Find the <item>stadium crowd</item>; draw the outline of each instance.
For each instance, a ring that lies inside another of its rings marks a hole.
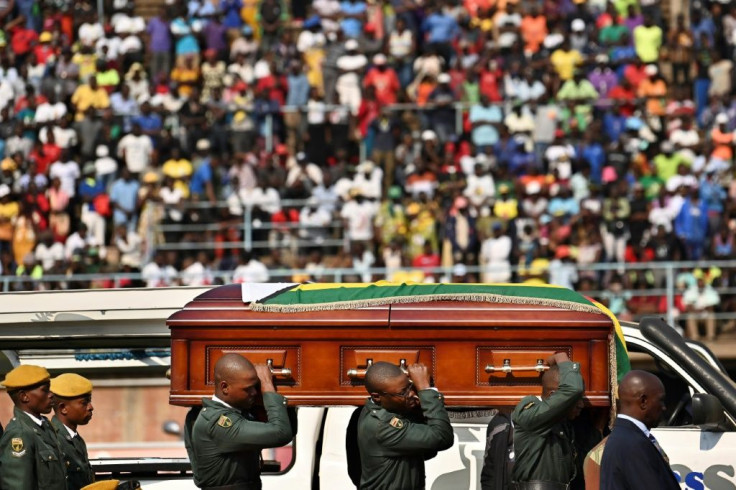
[[[326,268],[354,268],[356,280],[380,279],[367,272],[371,267],[387,267],[389,280],[441,280],[432,267],[451,267],[453,281],[547,281],[585,291],[606,290],[603,300],[622,318],[665,310],[666,302],[658,296],[632,296],[627,290],[663,288],[666,276],[658,270],[626,270],[626,263],[735,258],[736,182],[732,179],[736,100],[733,96],[736,8],[728,0],[696,2],[678,13],[659,0],[426,0],[283,2],[279,0],[164,1],[155,17],[142,18],[126,0],[107,0],[103,22],[94,3],[82,0],[0,0],[0,274],[25,278],[12,288],[111,287],[113,281],[74,281],[75,273],[141,272],[148,286],[212,283],[212,271],[233,271],[235,281],[266,280],[291,267],[310,271],[285,280],[322,280]],[[687,328],[694,338],[701,318],[711,339],[717,334],[713,312],[728,309],[731,301],[715,289],[734,285],[734,271],[706,268],[678,271],[677,311],[695,313]],[[254,243],[270,245],[244,253],[226,246],[197,249],[196,244],[242,242],[244,213],[250,213]],[[619,267],[600,273],[584,268],[604,261]],[[68,275],[69,282],[43,282],[46,275]],[[325,246],[342,237],[346,246]]]

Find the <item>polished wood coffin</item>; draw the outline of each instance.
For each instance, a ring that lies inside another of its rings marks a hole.
[[[524,395],[541,393],[541,378],[546,358],[555,352],[564,351],[579,364],[585,381],[587,402],[594,406],[608,406],[610,402],[610,378],[609,345],[613,322],[603,314],[575,312],[549,306],[447,301],[399,304],[350,310],[319,311],[304,313],[274,313],[254,312],[242,301],[240,285],[229,285],[213,289],[199,296],[168,319],[172,341],[170,404],[189,406],[200,404],[201,398],[213,394],[213,366],[224,353],[239,352],[254,362],[270,364],[280,392],[288,398],[291,405],[362,405],[367,395],[363,383],[364,372],[372,362],[386,361],[401,365],[421,362],[429,367],[434,383],[446,397],[446,404],[451,406],[488,407],[514,406]]]

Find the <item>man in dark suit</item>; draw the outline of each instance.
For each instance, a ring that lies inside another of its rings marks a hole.
[[[638,489],[679,490],[680,487],[669,465],[669,458],[649,430],[657,426],[661,416],[665,409],[665,391],[662,382],[653,374],[643,371],[631,371],[621,381],[619,387],[619,414],[603,451],[600,476],[601,490],[633,490]]]

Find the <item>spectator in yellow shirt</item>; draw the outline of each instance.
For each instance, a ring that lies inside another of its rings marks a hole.
[[[580,52],[574,49],[571,49],[569,39],[565,38],[565,39],[558,49],[553,52],[550,58],[550,61],[562,81],[566,81],[572,79],[574,75],[576,67],[582,64],[584,60]]]
[[[634,29],[634,45],[636,53],[641,60],[645,63],[656,63],[659,58],[659,51],[663,41],[663,36],[662,29],[658,26],[654,25],[651,15],[644,15],[644,24],[639,26]]]
[[[171,153],[171,158],[164,163],[162,169],[163,174],[168,177],[174,179],[174,188],[180,190],[184,199],[189,198],[190,192],[188,182],[193,172],[193,167],[191,162],[185,158],[181,158],[181,151],[179,147],[173,147]]]
[[[84,113],[90,108],[98,110],[109,108],[110,103],[107,91],[98,85],[96,76],[90,76],[86,84],[80,85],[75,91],[71,98],[72,103],[76,108],[76,120],[81,121],[84,117]]]
[[[11,199],[11,188],[6,184],[0,184],[0,251],[10,249],[10,244],[13,237],[14,223],[19,214],[20,210],[18,202]]]

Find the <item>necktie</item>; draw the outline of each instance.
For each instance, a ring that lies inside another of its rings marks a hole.
[[[658,451],[667,464],[669,464],[669,459],[667,455],[654,436],[650,433],[648,437],[649,439]]]

